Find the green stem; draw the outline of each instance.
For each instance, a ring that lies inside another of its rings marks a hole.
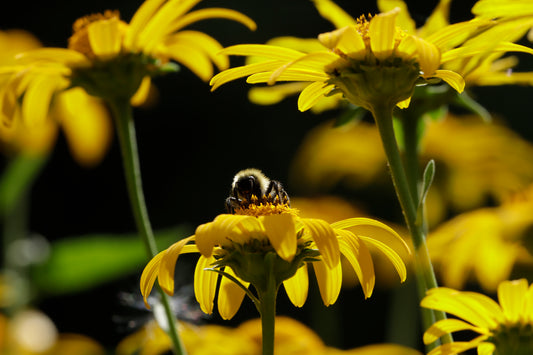
[[[144,243],[148,257],[153,258],[158,252],[148,215],[143,192],[135,129],[133,118],[132,108],[128,100],[122,100],[118,99],[107,101],[110,107],[116,123],[122,154],[128,192],[137,228]],[[163,305],[168,322],[169,329],[168,334],[171,340],[175,355],[181,355],[186,353],[178,335],[176,319],[171,308],[168,296],[159,288],[160,298]]]
[[[389,164],[392,178],[398,199],[400,203],[408,229],[411,235],[414,248],[414,266],[417,277],[417,284],[419,297],[423,298],[427,290],[438,286],[427,247],[424,226],[416,223],[417,212],[418,204],[417,205],[418,198],[414,199],[415,192],[411,191],[410,186],[416,184],[409,183],[398,147],[394,132],[392,117],[394,106],[386,105],[375,105],[372,112],[379,130],[383,145]],[[422,308],[422,319],[425,330],[437,320],[446,318],[445,312]],[[448,335],[442,338],[443,342],[451,342],[451,337]]]
[[[264,286],[257,288],[259,303],[259,310],[261,318],[262,330],[262,345],[263,355],[274,355],[274,349],[275,327],[276,303],[276,299],[279,286],[276,281],[274,271],[274,264],[275,254],[270,254],[265,257],[267,258],[268,276]]]

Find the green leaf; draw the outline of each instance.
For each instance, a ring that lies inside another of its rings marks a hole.
[[[349,108],[343,112],[340,116],[336,118],[334,125],[334,127],[340,127],[351,122],[359,122],[367,112],[364,108],[350,104]]]
[[[465,91],[460,94],[457,94],[454,103],[461,107],[462,107],[481,117],[483,121],[488,122],[492,122],[492,117],[490,113],[480,104],[471,97]]]
[[[143,243],[137,234],[95,234],[63,239],[52,243],[50,257],[42,264],[35,267],[32,274],[33,280],[41,292],[54,295],[82,291],[119,278],[140,270],[147,264],[148,260],[147,254]],[[156,232],[155,237],[159,250],[163,250],[173,243],[190,234],[187,227],[177,227]]]
[[[435,163],[433,159],[429,161],[424,170],[422,182],[422,187],[420,192],[418,208],[417,209],[417,217],[416,222],[417,224],[421,223],[423,215],[423,211],[425,203],[426,198],[434,178],[435,172]]]

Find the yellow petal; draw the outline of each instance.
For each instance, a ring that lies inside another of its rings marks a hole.
[[[340,250],[352,266],[359,280],[365,296],[365,298],[369,298],[372,294],[375,284],[375,274],[371,255],[365,244],[361,242],[349,231],[339,230],[338,233],[343,237],[339,239]]]
[[[194,278],[194,290],[196,299],[198,302],[202,311],[207,314],[211,314],[213,311],[218,273],[204,269],[210,268],[215,260],[214,256],[208,257],[200,256],[195,269]]]
[[[139,48],[138,43],[138,37],[141,32],[145,27],[150,20],[161,6],[167,0],[145,0],[139,8],[135,13],[129,25],[127,33],[125,37],[124,44],[125,48],[131,50],[135,50]]]
[[[21,64],[30,64],[41,61],[47,61],[55,63],[60,63],[66,65],[77,65],[82,66],[91,64],[88,58],[80,52],[74,50],[63,48],[41,48],[21,53],[16,56],[17,62]]]
[[[319,34],[318,39],[321,44],[327,48],[333,50],[337,45],[342,36],[342,35],[349,27],[346,26],[333,31],[328,32]]]
[[[146,308],[150,309],[150,305],[148,304],[147,299],[150,294],[156,279],[158,275],[159,267],[162,258],[166,250],[164,250],[156,255],[154,258],[152,258],[144,269],[141,275],[140,284],[140,288]]]
[[[340,263],[340,257],[339,244],[335,232],[328,222],[320,219],[302,218],[299,220],[304,226],[304,235],[310,236],[314,241],[322,257],[325,264],[331,269],[338,266]]]
[[[85,166],[92,166],[100,162],[109,148],[112,136],[112,121],[109,112],[102,101],[94,97],[90,96],[81,88],[74,88],[57,95],[53,111],[55,119],[60,123],[62,127],[69,145],[70,150],[77,162]]]
[[[290,61],[298,58],[305,54],[305,53],[288,48],[278,46],[255,44],[244,44],[242,45],[234,45],[225,48],[219,53],[229,55],[252,56],[264,57],[262,58],[275,59],[283,61]]]
[[[449,25],[449,16],[451,0],[440,0],[438,5],[434,9],[430,16],[428,18],[423,26],[418,31],[418,35],[423,38],[425,38],[431,35],[437,31]]]
[[[484,335],[488,335],[491,333],[487,329],[476,327],[468,323],[458,319],[453,319],[451,318],[438,321],[432,325],[429,329],[426,330],[423,336],[423,341],[425,345],[430,344],[434,342],[444,335],[459,331],[468,330],[476,332]]]
[[[272,105],[278,103],[287,97],[298,93],[302,91],[309,83],[287,83],[285,84],[280,84],[270,87],[254,87],[249,90],[248,95],[248,99],[252,102],[259,105]]]
[[[519,279],[521,280],[505,281],[500,284],[498,288],[498,298],[508,324],[518,323],[524,313],[526,306],[527,294],[529,286],[527,279]]]
[[[212,86],[211,91],[215,90],[222,85],[230,81],[244,77],[252,74],[272,71],[281,65],[284,64],[277,60],[273,60],[275,61],[270,61],[255,63],[244,66],[237,67],[228,69],[214,76],[210,81],[210,85]]]
[[[213,67],[209,57],[205,52],[195,47],[190,46],[185,43],[178,42],[168,46],[161,50],[164,54],[169,56],[176,61],[185,66],[201,79],[206,82],[210,80],[213,74]]]
[[[416,29],[416,25],[414,20],[410,17],[406,3],[402,0],[378,0],[377,2],[378,8],[380,12],[387,12],[395,9],[396,8],[400,8],[400,12],[396,20],[396,24],[403,30],[410,34],[414,34]]]
[[[476,2],[472,8],[472,13],[477,16],[490,19],[499,17],[503,15],[510,16],[518,16],[531,15],[533,12],[533,4],[528,1],[505,1],[485,0],[481,0]]]
[[[302,70],[305,72],[309,71],[314,74],[324,76],[322,77],[327,79],[330,77],[324,72],[324,68],[334,62],[339,60],[339,57],[335,54],[323,51],[321,52],[317,52],[304,55],[277,68],[271,75],[271,77],[267,84],[271,85],[274,84],[278,77],[288,70]]]
[[[455,72],[449,70],[439,69],[434,73],[434,77],[437,77],[443,80],[454,89],[459,93],[463,92],[464,90],[465,85],[465,81],[463,77],[459,74]]]
[[[350,15],[332,1],[328,0],[313,0],[314,4],[318,11],[321,16],[331,22],[336,28],[340,28],[346,26],[355,26],[356,22],[351,15]]]
[[[489,44],[485,46],[465,46],[450,50],[442,54],[441,63],[445,63],[452,60],[458,59],[462,59],[470,57],[481,54],[497,53],[506,52],[520,52],[529,54],[533,54],[533,48],[526,47],[521,45],[509,42],[502,42],[504,43],[493,44]]]
[[[363,236],[358,236],[361,240],[376,247],[379,250],[390,260],[397,272],[400,277],[401,282],[405,281],[407,274],[406,267],[403,261],[399,255],[391,248],[384,243],[372,238],[370,238]]]
[[[247,78],[246,82],[251,84],[262,83],[267,83],[270,85],[275,84],[271,81],[274,75],[276,81],[318,81],[323,82],[328,80],[330,78],[325,74],[320,72],[300,69],[286,69],[282,73],[268,72],[253,74]]]
[[[240,23],[244,25],[253,31],[258,27],[253,20],[247,16],[237,11],[229,9],[223,8],[207,8],[188,13],[173,23],[172,27],[172,31],[176,31],[189,25],[190,24],[206,19],[217,18],[232,20]]]
[[[220,283],[217,305],[219,313],[223,319],[228,320],[234,316],[240,307],[246,293],[243,289],[234,282],[228,278],[223,276]],[[243,286],[248,287],[249,283],[238,278],[230,267],[226,267],[224,271],[238,280]]]
[[[482,342],[489,337],[482,335],[468,342],[455,341],[451,343],[444,344],[430,351],[427,355],[442,355],[459,354],[471,349],[478,347]]]
[[[151,80],[150,76],[145,76],[142,80],[140,85],[135,94],[131,97],[130,102],[131,106],[139,106],[144,104],[148,100],[150,92],[151,86]]]
[[[174,291],[174,275],[176,262],[184,247],[188,242],[194,240],[194,236],[190,236],[179,241],[170,246],[163,255],[160,264],[158,279],[160,285],[163,290],[169,295],[173,295]]]
[[[411,36],[414,41],[417,49],[417,58],[422,72],[422,76],[426,78],[431,77],[439,67],[441,62],[441,55],[439,49],[432,43],[426,41],[416,36]]]
[[[341,289],[342,281],[342,268],[340,262],[333,268],[328,267],[323,261],[312,262],[322,300],[325,305],[328,306],[336,302]]]
[[[219,53],[223,48],[220,43],[210,36],[202,32],[196,31],[181,31],[167,38],[165,45],[171,45],[175,43],[180,43],[184,45],[196,48],[204,52],[217,67],[221,70],[226,69],[229,65],[229,58],[225,55],[220,55]]]
[[[272,245],[278,255],[283,259],[289,262],[292,261],[296,253],[297,247],[296,229],[294,221],[294,216],[290,214],[276,214],[274,215],[269,215],[260,217],[271,245]]]
[[[349,229],[357,235],[362,235],[376,239],[390,246],[394,246],[395,251],[399,249],[410,255],[410,249],[402,237],[395,231],[384,223],[368,218],[360,217],[358,218],[351,218],[339,221],[331,224],[332,228],[337,229]]]
[[[336,49],[347,55],[351,58],[356,59],[363,59],[366,53],[366,47],[363,38],[355,28],[356,27],[348,27],[341,35],[336,45]]]
[[[494,317],[489,312],[485,304],[478,301],[477,298],[471,297],[466,293],[443,287],[430,289],[427,293],[425,298],[421,302],[422,307],[434,309],[446,312],[454,315],[480,327],[491,329],[495,328],[498,324]],[[487,298],[487,296],[479,295]]]
[[[409,107],[411,99],[411,97],[409,97],[409,98],[399,102],[396,106],[401,109],[405,109]]]
[[[46,75],[37,75],[29,84],[25,92],[22,107],[22,113],[24,121],[28,126],[37,125],[42,125],[48,116],[52,97],[56,92],[64,88],[68,85],[68,81],[60,76]]]
[[[298,100],[298,109],[303,112],[311,108],[318,103],[319,100],[325,97],[334,87],[334,85],[327,85],[323,82],[318,81],[308,85],[300,94]]]
[[[379,60],[383,60],[391,55],[393,51],[395,42],[396,29],[395,20],[401,9],[396,8],[386,13],[381,13],[373,17],[370,21],[369,29],[370,45],[373,53]]]
[[[305,264],[299,268],[293,277],[282,282],[288,297],[295,307],[302,307],[307,299],[308,293],[309,284],[307,264]]]
[[[109,19],[92,22],[87,28],[90,45],[93,51],[96,56],[104,59],[115,56],[121,51],[122,35],[119,27],[120,21],[118,18],[114,17]]]
[[[495,291],[500,283],[509,277],[520,252],[522,250],[522,246],[518,244],[512,244],[507,241],[502,239],[499,230],[485,234],[484,241],[478,245],[475,260],[473,260],[473,266],[477,278],[484,289]]]

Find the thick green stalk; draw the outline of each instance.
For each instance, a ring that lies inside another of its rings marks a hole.
[[[394,132],[392,117],[394,106],[386,105],[375,105],[372,112],[379,130],[383,145],[388,161],[395,190],[403,212],[406,223],[411,235],[414,248],[414,264],[417,281],[418,292],[420,299],[424,297],[427,290],[438,286],[426,242],[426,238],[423,224],[417,224],[417,220],[418,196],[415,200],[416,192],[411,191],[411,186],[416,186],[417,184],[408,180],[398,147]],[[425,330],[437,320],[447,318],[443,312],[422,308],[422,319]],[[446,336],[442,338],[444,342],[450,342],[452,337]]]
[[[148,258],[153,258],[158,252],[148,215],[145,202],[142,184],[135,129],[133,118],[132,108],[128,100],[121,100],[120,99],[107,101],[110,107],[116,123],[122,154],[128,193],[138,231],[145,245]],[[177,331],[176,320],[171,308],[168,296],[158,288],[169,327],[168,334],[171,339],[172,344],[175,355],[181,355],[186,353],[184,348],[181,342]]]
[[[264,285],[258,285],[257,291],[259,302],[258,308],[261,317],[262,331],[262,345],[263,355],[274,355],[274,349],[275,327],[276,303],[276,300],[279,284],[277,284],[274,272],[274,261],[275,255],[271,254],[266,256],[267,259],[268,275]]]

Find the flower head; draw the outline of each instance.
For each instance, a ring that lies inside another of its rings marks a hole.
[[[146,301],[156,279],[165,292],[172,294],[174,287],[174,270],[179,254],[197,252],[201,254],[195,272],[194,280],[196,297],[204,313],[212,313],[218,273],[223,274],[218,297],[218,308],[222,318],[229,319],[236,313],[250,284],[261,289],[272,271],[277,286],[283,284],[292,303],[300,308],[307,298],[308,286],[307,264],[313,265],[324,304],[329,305],[335,302],[339,294],[342,281],[340,254],[345,256],[357,274],[366,298],[371,296],[375,282],[373,263],[367,244],[375,247],[386,255],[393,264],[402,281],[406,278],[405,264],[394,249],[387,245],[386,240],[398,242],[408,251],[408,247],[398,234],[385,224],[369,218],[352,218],[330,224],[320,219],[300,218],[296,210],[291,208],[285,203],[272,202],[247,204],[245,208],[237,209],[234,214],[221,214],[211,222],[199,226],[194,235],[179,241],[152,259],[146,267],[141,278],[141,291]]]
[[[0,75],[0,140],[3,149],[7,154],[14,153],[43,154],[51,149],[58,133],[58,128],[62,128],[73,156],[77,162],[83,165],[94,165],[101,160],[109,145],[111,134],[111,127],[109,115],[101,100],[89,96],[80,88],[68,88],[50,97],[45,91],[54,85],[46,80],[60,80],[51,70],[45,70],[39,77],[29,68],[22,69],[14,56],[18,53],[28,51],[40,51],[41,46],[38,40],[32,35],[26,32],[18,30],[0,32],[0,64],[2,68]],[[12,91],[15,86],[19,89],[25,88],[25,98],[30,99],[22,105],[19,105],[18,97],[22,92]],[[39,103],[48,98],[54,101],[54,107],[50,110],[43,108]],[[4,69],[8,74],[10,69],[18,68],[22,71],[12,76],[4,74]],[[31,85],[22,81],[34,81]]]
[[[529,354],[533,346],[533,305],[531,301],[533,293],[533,286],[528,284],[526,279],[511,281],[504,281],[498,285],[498,294],[499,304],[485,295],[472,292],[463,292],[441,287],[429,290],[421,303],[422,307],[443,311],[458,317],[460,319],[445,319],[437,322],[426,331],[423,339],[425,344],[430,344],[446,333],[468,330],[481,335],[468,342],[460,341],[442,345],[430,351],[427,355],[448,354],[455,354],[463,352],[469,349],[477,348],[479,354]]]
[[[82,87],[88,94],[110,100],[131,100],[132,105],[144,103],[150,87],[150,77],[177,69],[173,60],[186,66],[203,80],[208,80],[214,71],[212,63],[222,70],[228,66],[228,57],[216,54],[222,47],[214,38],[202,32],[182,29],[190,24],[207,18],[225,18],[238,21],[254,30],[255,24],[251,19],[236,11],[220,8],[207,8],[189,12],[200,0],[146,0],[128,23],[121,20],[118,11],[107,11],[102,14],[91,15],[75,21],[73,28],[74,32],[69,41],[69,48],[42,48],[24,52],[18,55],[16,64],[2,69],[2,74],[7,75],[8,79],[0,101],[1,110],[13,112],[20,106],[22,119],[33,122],[44,122],[54,103],[57,95],[67,91],[72,87]]]
[[[315,4],[322,16],[334,23],[336,30],[317,36],[324,49],[308,52],[270,45],[237,45],[224,49],[224,54],[263,57],[263,61],[227,70],[215,76],[210,82],[214,89],[231,80],[248,76],[247,83],[266,83],[271,85],[279,81],[292,81],[306,84],[301,90],[298,106],[303,112],[317,104],[325,97],[340,93],[350,102],[371,110],[376,102],[407,107],[416,84],[443,80],[460,93],[464,87],[463,72],[446,67],[448,62],[459,61],[473,63],[487,53],[504,53],[508,51],[518,51],[533,53],[531,49],[511,43],[501,35],[501,31],[492,31],[475,41],[469,39],[490,28],[495,27],[497,23],[487,19],[480,19],[448,25],[447,20],[448,1],[442,1],[424,27],[417,31],[404,3],[400,1],[378,1],[383,12],[370,18],[360,17],[356,21],[329,0],[314,0]]]

